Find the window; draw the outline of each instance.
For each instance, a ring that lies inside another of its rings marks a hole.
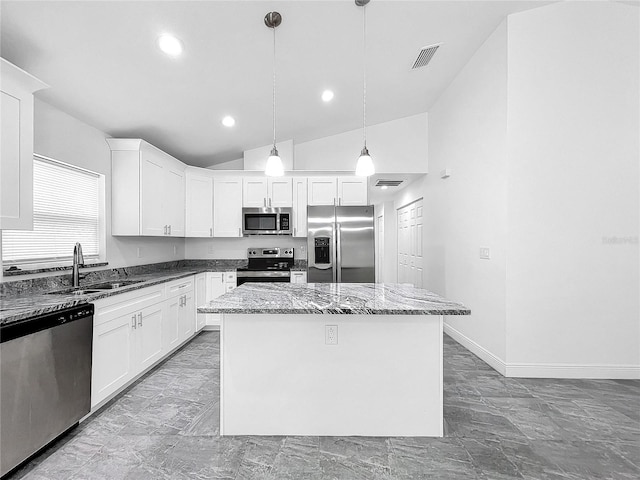
[[[98,259],[100,254],[100,204],[101,178],[99,174],[36,155],[34,161],[33,198],[34,202],[33,219],[34,231],[2,231],[2,257],[4,265],[32,263],[51,263],[72,260],[74,244],[79,241],[82,245],[85,262]]]

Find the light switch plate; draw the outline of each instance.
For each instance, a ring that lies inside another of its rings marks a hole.
[[[480,259],[490,259],[490,248],[488,247],[480,247]]]

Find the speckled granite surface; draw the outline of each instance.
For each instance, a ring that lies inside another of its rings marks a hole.
[[[399,315],[468,315],[472,312],[463,305],[449,301],[431,292],[400,284],[323,284],[252,283],[246,283],[204,306],[198,306],[198,313],[283,314],[376,314]]]
[[[106,282],[131,281],[140,281],[134,284],[115,289],[81,295],[70,293],[48,293],[70,287],[70,275],[53,276],[0,283],[0,325],[23,320],[42,314],[48,313],[83,304],[90,303],[95,300],[139,289],[202,272],[225,271],[233,271],[240,266],[246,265],[246,260],[184,260],[180,261],[104,270],[88,273],[80,282],[82,288],[87,288],[94,284]]]

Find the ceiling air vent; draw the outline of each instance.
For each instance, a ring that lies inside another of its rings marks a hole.
[[[401,180],[385,180],[381,179],[376,182],[375,186],[378,187],[386,186],[391,187],[395,187],[400,185],[403,181]]]
[[[412,69],[420,68],[426,66],[430,62],[434,55],[436,51],[442,44],[442,43],[432,45],[423,47],[420,51],[412,67]]]

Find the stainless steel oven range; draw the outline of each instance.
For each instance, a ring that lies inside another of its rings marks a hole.
[[[290,282],[290,271],[294,263],[294,247],[283,247],[261,248],[253,247],[247,249],[248,267],[237,269],[237,285],[239,286],[248,282]]]

